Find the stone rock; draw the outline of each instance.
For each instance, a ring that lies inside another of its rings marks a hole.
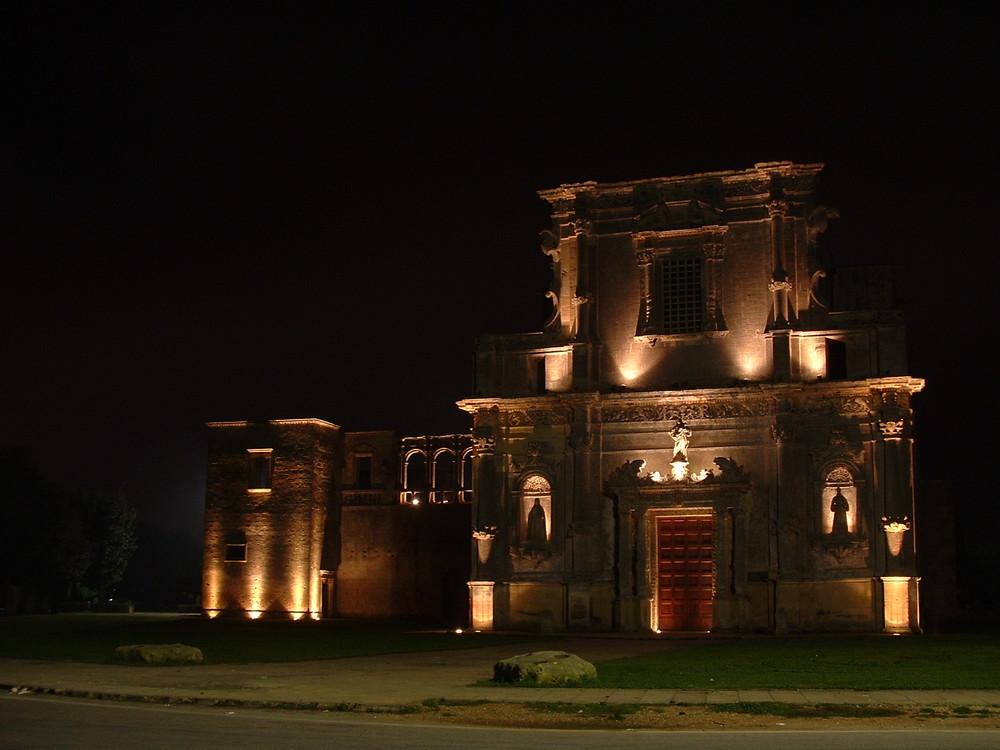
[[[115,660],[132,663],[137,662],[156,665],[199,664],[203,663],[203,654],[199,648],[185,645],[179,644],[154,644],[119,646],[115,650]]]
[[[538,651],[515,656],[497,662],[494,666],[494,681],[515,683],[520,682],[529,682],[541,685],[556,685],[591,679],[596,679],[597,673],[594,665],[577,656],[561,651]]]

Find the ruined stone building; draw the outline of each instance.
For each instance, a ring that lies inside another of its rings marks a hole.
[[[282,616],[299,619],[334,615],[420,617],[460,624],[468,618],[469,534],[471,500],[471,440],[469,435],[398,438],[392,431],[344,432],[339,426],[317,419],[209,423],[209,459],[203,570],[203,610],[207,615]]]
[[[551,316],[540,333],[481,337],[477,351],[476,394],[458,403],[473,419],[471,436],[397,441],[385,433],[347,433],[319,420],[213,424],[206,523],[204,607],[209,611],[396,614],[465,609],[474,628],[621,631],[909,631],[919,629],[912,480],[913,396],[924,384],[907,373],[903,320],[891,304],[887,274],[875,268],[832,272],[822,235],[836,211],[814,203],[813,187],[822,166],[774,162],[746,170],[608,184],[576,183],[539,193],[551,206],[552,226],[542,233],[542,251],[552,260]],[[417,509],[449,511],[457,529],[430,539],[429,530],[449,522],[405,515]],[[395,550],[404,549],[409,560],[427,549],[424,568],[407,574],[391,562]],[[469,600],[445,605],[432,597],[448,590],[455,599],[459,571]],[[410,601],[392,594],[401,584],[419,595]]]

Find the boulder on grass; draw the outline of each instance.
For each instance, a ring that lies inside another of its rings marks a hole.
[[[494,681],[514,683],[525,682],[541,685],[557,685],[586,680],[596,679],[597,673],[594,665],[577,656],[561,651],[538,651],[515,656],[498,662],[494,666]]]
[[[151,644],[120,646],[115,649],[115,660],[130,663],[140,663],[158,665],[193,664],[201,664],[203,660],[203,654],[199,648],[185,645],[179,644]]]

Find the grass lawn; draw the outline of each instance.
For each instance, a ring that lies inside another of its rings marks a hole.
[[[850,636],[752,637],[664,644],[668,649],[638,657],[597,662],[598,680],[590,686],[608,688],[742,689],[765,688],[928,689],[1000,689],[1000,634],[904,637],[865,635]],[[430,651],[510,644],[515,654],[519,643],[540,640],[539,635],[458,634],[424,629],[420,625],[395,622],[343,620],[310,621],[221,619],[209,620],[197,616],[83,613],[0,618],[0,656],[110,663],[115,646],[142,643],[183,643],[201,648],[208,664],[328,659],[390,653]]]
[[[222,619],[210,620],[197,616],[75,613],[0,618],[0,656],[110,663],[115,646],[151,643],[181,643],[201,648],[207,663],[242,663],[328,659],[377,654],[445,650],[524,642],[529,636],[496,635],[487,633],[463,633],[435,632],[399,623],[344,620],[311,621]]]
[[[592,686],[608,688],[746,689],[761,688],[838,688],[868,690],[881,689],[1000,689],[1000,636],[964,635],[901,637],[861,635],[857,636],[740,638],[656,653],[640,657],[597,662],[598,680]]]

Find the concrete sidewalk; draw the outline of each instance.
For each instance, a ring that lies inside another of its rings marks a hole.
[[[498,660],[534,650],[564,650],[593,661],[650,653],[681,645],[646,639],[598,638],[568,638],[564,640],[491,647],[303,662],[159,667],[90,664],[20,659],[0,659],[0,686],[3,690],[156,702],[310,708],[329,707],[398,711],[430,700],[512,702],[635,703],[656,705],[770,701],[789,703],[1000,706],[1000,690],[891,690],[869,691],[835,690],[622,690],[563,688],[476,687],[474,683],[492,678],[492,666]]]

